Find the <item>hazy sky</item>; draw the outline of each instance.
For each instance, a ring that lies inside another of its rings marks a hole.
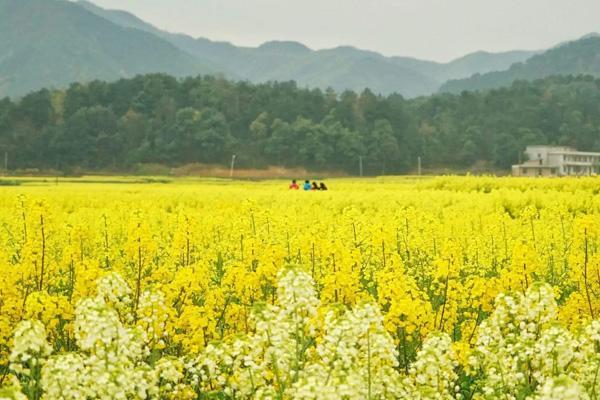
[[[595,31],[600,31],[600,0],[595,0],[92,0],[97,4],[106,8],[125,9],[163,29],[218,40],[229,41],[237,45],[254,46],[270,40],[297,40],[315,49],[347,45],[378,51],[388,55],[402,55],[444,61],[478,50],[499,51],[517,49],[539,49]]]

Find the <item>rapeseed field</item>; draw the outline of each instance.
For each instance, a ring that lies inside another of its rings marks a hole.
[[[329,191],[289,191],[287,181],[249,182],[214,180],[138,181],[134,179],[94,179],[78,182],[34,180],[0,188],[0,399],[599,399],[600,389],[600,179],[524,179],[481,177],[418,178],[343,179],[328,181]]]

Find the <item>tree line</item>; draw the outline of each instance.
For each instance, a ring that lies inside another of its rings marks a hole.
[[[198,163],[226,165],[235,153],[239,167],[258,168],[274,165],[321,170],[338,170],[357,173],[359,157],[363,159],[366,174],[404,173],[416,169],[417,158],[421,157],[423,165],[432,168],[469,168],[477,164],[504,170],[517,161],[527,144],[551,144],[570,145],[583,150],[600,150],[600,81],[589,76],[553,77],[535,81],[516,81],[511,87],[481,92],[464,92],[458,95],[442,94],[408,100],[396,94],[381,97],[367,89],[360,93],[300,88],[293,82],[254,84],[207,76],[178,79],[163,74],[152,74],[111,82],[95,81],[85,84],[75,83],[65,90],[39,90],[16,100],[5,98],[0,101],[0,151],[10,154],[10,168],[33,168],[69,171],[74,169],[127,171],[142,163],[156,163],[171,166]]]

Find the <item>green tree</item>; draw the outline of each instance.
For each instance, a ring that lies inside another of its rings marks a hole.
[[[271,125],[271,135],[265,145],[265,153],[270,163],[281,165],[293,165],[297,158],[297,145],[294,141],[290,124],[278,118],[276,118]]]
[[[368,152],[368,156],[371,160],[375,160],[381,167],[381,173],[384,174],[389,170],[398,170],[398,166],[394,164],[399,160],[399,146],[395,137],[391,124],[386,119],[379,119],[375,121],[374,126],[367,138],[368,142],[366,147]]]
[[[250,125],[250,146],[247,146],[247,157],[251,159],[253,166],[256,167],[258,161],[264,159],[266,141],[268,141],[270,134],[270,117],[268,113],[262,111]]]
[[[117,120],[112,110],[99,106],[87,108],[82,108],[70,117],[66,123],[64,128],[57,133],[52,143],[53,152],[59,167],[80,166],[88,168],[103,167],[116,164],[120,147],[117,138]]]
[[[493,154],[494,154],[494,163],[498,168],[509,169],[512,165],[517,163],[520,154],[523,150],[513,136],[505,133],[498,135],[495,142]]]

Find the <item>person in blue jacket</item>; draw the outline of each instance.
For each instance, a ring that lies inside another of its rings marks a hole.
[[[303,190],[305,191],[309,191],[313,188],[312,187],[310,183],[308,180],[306,180],[303,186]]]

